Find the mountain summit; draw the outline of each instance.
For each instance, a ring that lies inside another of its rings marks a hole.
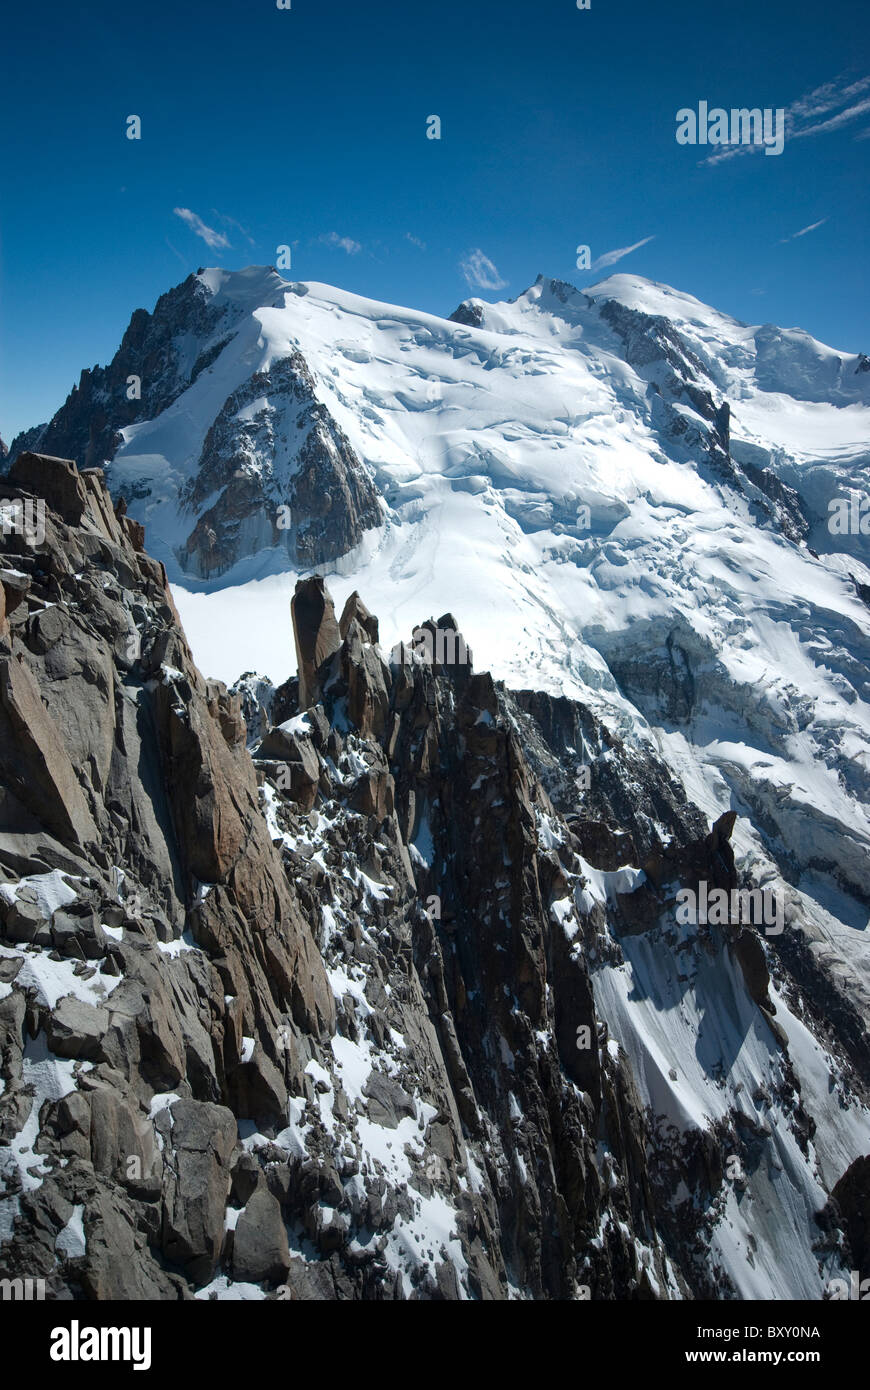
[[[487,491],[521,530],[538,530],[535,520],[568,527],[585,501],[599,532],[656,477],[664,494],[684,470],[714,469],[713,482],[730,484],[763,520],[828,550],[820,525],[831,497],[856,474],[864,456],[861,409],[870,402],[870,375],[864,355],[837,354],[798,330],[744,325],[666,286],[628,275],[615,275],[584,291],[544,276],[509,304],[467,299],[448,320],[368,300],[324,285],[285,282],[274,268],[251,267],[241,271],[202,270],[161,297],[152,314],[137,309],[110,366],[87,370],[53,420],[13,440],[9,459],[28,447],[107,469],[112,492],[123,495],[174,580],[230,584],[255,572],[331,565],[357,547],[365,534],[422,509],[439,479],[478,495]],[[602,474],[612,474],[615,488],[599,486]],[[831,414],[853,404],[860,415]],[[815,449],[821,433],[831,448]]]

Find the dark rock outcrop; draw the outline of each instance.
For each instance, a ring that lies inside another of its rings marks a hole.
[[[206,578],[223,573],[243,557],[264,546],[285,546],[299,569],[327,563],[349,552],[360,540],[364,531],[380,524],[381,516],[376,491],[365,469],[326,407],[316,398],[313,379],[300,353],[277,360],[269,371],[256,373],[227,399],[205,438],[195,477],[180,499],[185,508],[198,514],[198,519],[178,557],[186,570]],[[217,493],[217,499],[204,510],[206,502]]]
[[[833,1187],[831,1195],[844,1222],[854,1266],[860,1273],[862,1278],[870,1278],[870,1154],[856,1159]]]
[[[302,711],[317,703],[320,694],[319,674],[324,665],[341,646],[341,635],[330,596],[326,590],[323,578],[318,577],[298,582],[291,606],[299,679],[299,706]]]
[[[28,576],[7,608],[7,634],[0,642],[0,871],[5,881],[0,932],[13,949],[53,952],[69,962],[69,985],[56,1004],[33,1002],[28,1024],[51,1056],[94,1067],[63,1102],[49,1102],[45,1124],[61,1149],[76,1136],[77,1165],[59,1176],[68,1201],[103,1221],[121,1181],[138,1254],[113,1293],[107,1283],[122,1243],[98,1274],[87,1258],[77,1263],[74,1284],[99,1296],[160,1297],[162,1259],[201,1281],[220,1255],[229,1157],[238,1141],[235,1115],[284,1112],[287,1080],[303,1066],[299,1047],[286,1048],[277,1036],[328,1037],[334,1023],[334,1003],[320,957],[264,822],[237,699],[195,670],[161,568],[142,552],[126,516],[114,513],[101,474],[79,474],[73,463],[25,455],[14,464],[14,484],[22,496],[42,497],[47,504],[45,541],[34,547],[15,533],[4,539],[4,565]],[[177,1166],[151,1191],[132,1137],[117,1164],[108,1164],[84,1141],[105,1132],[105,1090],[95,1086],[103,1076],[119,1113],[112,1126],[132,1136],[168,1125]],[[24,1023],[2,1052],[11,1097],[20,1094]],[[213,1152],[206,1164],[226,1168],[226,1179],[208,1178],[208,1208],[193,1212],[203,1193],[195,1156]],[[41,1186],[20,1207],[22,1249],[39,1221]],[[171,1091],[182,1100],[154,1113],[153,1129],[147,1118],[155,1096]],[[3,1165],[7,1197],[16,1190],[17,1165]],[[260,1058],[252,1067],[243,1038],[255,1035]],[[0,1263],[19,1247],[19,1235],[0,1247]],[[31,1101],[15,1110],[20,1121],[38,1103]],[[200,1116],[184,1143],[184,1121]]]
[[[26,449],[73,459],[80,468],[102,467],[113,457],[122,428],[162,413],[204,368],[201,363],[186,364],[185,339],[189,335],[207,338],[215,333],[221,317],[202,281],[194,274],[159,298],[152,313],[140,308],[133,313],[117,353],[109,366],[82,370],[80,381],[50,422],[13,439],[9,452],[13,460]],[[130,377],[138,379],[139,396],[129,382]]]

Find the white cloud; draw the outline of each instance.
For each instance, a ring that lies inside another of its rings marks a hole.
[[[231,244],[224,234],[216,231],[205,224],[199,216],[187,208],[174,208],[174,214],[187,224],[194,233],[203,239],[211,249],[230,249]]]
[[[860,116],[870,111],[870,98],[866,98],[818,124],[790,131],[791,138],[800,138],[828,131],[837,129]]]
[[[870,97],[860,95],[870,89],[870,74],[843,86],[843,77],[835,79],[792,101],[784,110],[784,129],[786,141],[834,131],[866,114],[870,109]],[[714,165],[735,157],[764,151],[764,144],[746,143],[725,146],[700,163]]]
[[[490,290],[498,290],[505,287],[508,282],[501,279],[500,275],[495,265],[484,253],[479,247],[468,252],[460,261],[460,268],[467,283],[472,287]]]
[[[791,104],[789,111],[797,117],[812,118],[826,113],[864,91],[870,86],[870,76],[866,76],[844,88],[839,87],[839,79],[826,83]]]
[[[422,240],[410,233],[406,232],[405,237],[407,240],[419,249],[425,251],[426,249],[426,244]]]
[[[328,245],[342,249],[349,255],[355,255],[362,249],[361,244],[349,237],[339,235],[333,231],[327,234],[322,235],[319,239],[322,244]]]
[[[830,219],[826,217],[807,226],[793,234],[780,240],[779,244],[784,244],[790,241],[801,237],[823,225]]]
[[[592,263],[591,270],[596,271],[610,266],[654,239],[654,236],[648,236],[634,244],[623,248],[615,249],[601,255]]]

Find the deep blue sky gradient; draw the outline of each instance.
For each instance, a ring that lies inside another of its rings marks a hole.
[[[110,359],[135,307],[152,308],[158,295],[199,266],[274,263],[279,243],[294,244],[291,278],[323,280],[378,298],[448,314],[465,296],[514,297],[541,272],[585,285],[614,271],[630,271],[675,285],[743,319],[802,326],[839,349],[869,351],[867,176],[870,112],[831,132],[787,143],[782,156],[751,155],[699,168],[704,151],[675,144],[675,112],[702,99],[725,106],[785,106],[825,82],[850,82],[870,73],[867,0],[733,0],[720,4],[686,0],[594,0],[588,12],[569,0],[416,0],[293,0],[290,12],[267,0],[60,4],[52,0],[7,11],[0,103],[0,429],[4,438],[53,414],[84,367]],[[591,276],[575,269],[575,246],[588,242],[594,257],[650,236],[655,239],[610,269]],[[459,263],[475,247],[492,260],[506,286],[496,292],[467,284]],[[211,250],[172,212],[187,207],[231,241],[229,249]],[[125,139],[125,119],[132,112],[143,118],[142,142]],[[425,118],[435,112],[444,122],[441,142],[425,139]],[[352,255],[327,241],[333,234],[360,244]],[[782,241],[822,218],[825,224],[797,240]]]

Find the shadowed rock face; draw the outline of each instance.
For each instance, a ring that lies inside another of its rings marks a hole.
[[[865,1274],[870,1266],[870,1155],[855,1160],[834,1187],[831,1196],[839,1209],[849,1241],[854,1267]]]
[[[228,398],[207,435],[192,484],[181,497],[183,507],[200,515],[179,556],[185,570],[206,578],[223,573],[237,561],[265,546],[285,546],[299,569],[329,563],[357,546],[365,530],[381,524],[377,492],[341,430],[314,393],[314,382],[300,353],[276,361],[270,370],[255,374]],[[217,501],[202,510],[207,499],[217,494]]]
[[[306,709],[318,701],[320,690],[319,674],[324,664],[341,646],[341,637],[332,602],[322,578],[315,577],[309,580],[298,582],[291,606],[299,679],[299,697],[301,708]]]
[[[608,299],[601,308],[601,316],[621,341],[624,359],[641,373],[655,365],[657,380],[651,379],[647,394],[652,414],[660,420],[663,433],[678,447],[699,448],[707,456],[710,475],[733,486],[762,517],[769,519],[790,541],[805,541],[810,528],[798,494],[766,467],[738,463],[731,453],[730,406],[727,400],[716,406],[712,381],[703,363],[670,321]],[[706,423],[702,426],[687,425],[686,419],[670,401],[685,401]]]
[[[187,363],[182,339],[189,335],[206,338],[215,332],[222,317],[201,281],[194,274],[159,298],[152,314],[141,308],[135,311],[111,365],[82,370],[80,381],[51,421],[14,438],[8,451],[13,459],[28,448],[73,459],[81,467],[103,467],[115,454],[121,428],[158,415],[209,365],[204,359]],[[129,377],[138,377],[141,396],[130,395]]]
[[[748,1167],[773,1139],[735,1106],[713,1125],[664,1131],[596,1000],[604,971],[637,969],[647,950],[713,980],[769,1042],[771,1103],[782,1104],[781,1123],[806,1150],[814,1130],[770,996],[770,947],[751,926],[674,930],[677,885],[737,887],[729,812],[710,827],[654,757],[620,745],[585,708],[531,692],[510,693],[466,662],[427,660],[403,644],[392,662],[377,647],[377,620],[353,594],[338,623],[322,578],[300,582],[291,607],[300,674],[275,692],[248,672],[237,695],[195,669],[160,566],[142,550],[140,529],[110,503],[101,474],[41,455],[18,462],[12,491],[48,500],[44,542],[6,536],[0,563],[0,1184],[8,1220],[0,1229],[0,1277],[44,1277],[54,1297],[187,1299],[219,1278],[257,1284],[265,1297],[503,1299],[517,1289],[530,1298],[725,1296],[735,1291],[709,1253],[709,1235],[725,1200],[726,1155],[742,1154]],[[854,1250],[866,1236],[865,1173],[854,1167],[839,1186],[826,1220],[829,1262],[846,1227]],[[588,798],[569,790],[580,748],[601,771]],[[247,752],[241,698],[261,731]],[[451,615],[422,626],[457,631]]]

